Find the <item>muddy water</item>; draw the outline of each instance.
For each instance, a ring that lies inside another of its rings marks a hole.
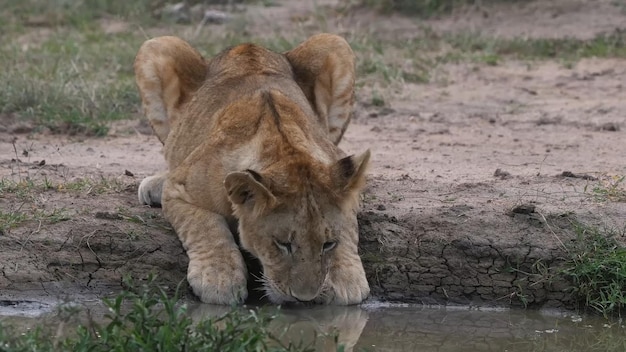
[[[425,308],[421,306],[395,306],[376,304],[368,304],[361,307],[339,307],[283,308],[274,322],[275,331],[285,331],[285,340],[313,342],[316,335],[316,350],[335,350],[334,331],[338,332],[339,343],[347,347],[346,351],[461,351],[465,352],[482,351],[566,351],[570,352],[605,351],[626,351],[626,326],[618,321],[612,323],[600,317],[592,316],[579,316],[569,312],[550,312],[515,310],[477,310],[466,307],[452,308]],[[217,314],[213,306],[201,305],[190,309],[194,318]]]
[[[302,341],[306,344],[313,344],[318,351],[335,351],[338,344],[345,346],[345,351],[508,351],[512,352],[533,351],[559,351],[568,352],[609,351],[626,352],[626,323],[617,319],[609,321],[597,316],[580,316],[570,312],[519,310],[489,310],[464,307],[428,308],[419,306],[370,303],[359,307],[312,307],[284,308],[263,307],[264,312],[277,315],[270,328],[285,341]],[[53,310],[51,305],[27,302],[19,305],[0,305],[0,322],[18,325],[28,328],[42,321],[54,325],[54,318],[41,320],[37,314],[51,315]],[[230,311],[228,307],[197,304],[190,304],[189,311],[194,320],[218,316]],[[105,308],[101,303],[93,302],[86,305],[96,315]],[[258,309],[248,307],[243,309]]]

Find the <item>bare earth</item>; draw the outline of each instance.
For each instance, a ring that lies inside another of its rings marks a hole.
[[[494,67],[481,64],[449,64],[438,67],[430,84],[408,84],[389,102],[390,108],[369,107],[361,96],[356,115],[341,145],[349,154],[371,148],[373,164],[361,214],[361,250],[374,298],[431,304],[453,304],[557,306],[572,307],[573,302],[564,279],[547,280],[541,268],[557,267],[567,254],[564,248],[574,237],[571,228],[574,221],[616,229],[626,228],[626,203],[603,195],[626,171],[626,61],[618,59],[585,59],[568,68],[556,61],[517,62],[508,60]],[[24,199],[13,193],[0,196],[0,209],[5,213],[28,207],[64,214],[64,221],[28,221],[0,235],[0,302],[27,300],[46,302],[66,297],[95,298],[120,290],[120,277],[128,272],[139,279],[154,271],[171,287],[184,280],[187,261],[184,251],[159,210],[138,206],[135,189],[142,178],[163,169],[164,163],[156,137],[147,135],[145,126],[136,120],[116,125],[108,138],[84,139],[64,136],[21,134],[14,132],[17,123],[4,115],[0,135],[0,178],[15,181],[30,179],[41,185],[45,179],[56,185],[87,178],[94,184],[74,191],[57,187],[36,193],[34,199]],[[591,9],[584,1],[538,1],[505,14],[498,6],[486,17],[477,9],[457,21],[453,17],[419,23],[405,19],[383,23],[383,16],[371,23],[407,33],[425,24],[436,30],[456,31],[477,28],[504,36],[590,36],[624,26],[626,16],[609,5],[612,1],[596,1]],[[285,6],[263,9],[291,17],[310,10]],[[343,24],[357,26],[361,23],[351,16]],[[553,21],[545,17],[558,12]]]

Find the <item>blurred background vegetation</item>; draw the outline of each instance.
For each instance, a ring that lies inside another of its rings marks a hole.
[[[112,121],[139,117],[139,98],[135,87],[132,63],[137,50],[143,41],[152,36],[168,34],[181,36],[197,47],[204,55],[211,56],[228,46],[247,41],[253,41],[278,51],[287,50],[315,32],[335,31],[345,36],[357,54],[358,87],[362,87],[367,104],[385,106],[389,95],[402,90],[403,84],[423,84],[431,81],[436,68],[449,63],[470,62],[496,66],[505,58],[522,60],[555,59],[567,66],[583,57],[626,57],[625,32],[603,33],[592,39],[562,38],[501,38],[478,32],[449,33],[433,30],[423,23],[424,19],[445,15],[460,9],[477,9],[494,4],[514,6],[533,2],[529,0],[337,0],[336,6],[319,5],[306,26],[295,22],[291,28],[250,29],[246,21],[257,16],[258,9],[282,6],[278,2],[270,0],[222,0],[186,1],[186,9],[216,7],[233,16],[231,20],[216,27],[202,26],[202,12],[199,19],[192,16],[184,21],[178,16],[169,14],[176,5],[165,0],[5,0],[0,15],[0,65],[5,68],[0,72],[0,121],[18,129],[72,134],[102,136],[108,134]],[[364,11],[375,12],[382,20],[396,16],[413,19],[416,24],[414,33],[380,33],[365,27],[330,26],[331,20],[345,18]],[[249,6],[248,17],[237,15],[245,12]]]

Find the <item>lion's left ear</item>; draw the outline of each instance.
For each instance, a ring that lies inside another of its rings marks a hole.
[[[256,171],[249,170],[238,172],[232,172],[227,175],[224,181],[224,185],[228,195],[229,200],[233,203],[235,210],[246,208],[258,214],[267,208],[272,209],[276,203],[276,199],[269,189],[261,183],[262,178]]]
[[[340,194],[345,196],[359,192],[365,186],[365,173],[369,164],[370,156],[370,151],[368,150],[358,156],[349,156],[341,159],[334,164],[332,168],[333,176],[336,186]]]

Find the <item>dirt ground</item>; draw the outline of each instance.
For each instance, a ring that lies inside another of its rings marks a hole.
[[[618,59],[584,59],[569,67],[557,61],[504,61],[495,66],[475,63],[441,64],[428,84],[404,84],[402,92],[390,98],[387,107],[373,107],[360,95],[356,115],[341,145],[349,154],[371,149],[373,162],[360,216],[362,253],[374,299],[434,304],[509,305],[529,304],[534,307],[572,307],[573,299],[563,278],[546,279],[567,255],[564,245],[573,241],[572,223],[578,221],[603,228],[626,228],[626,202],[613,199],[606,193],[626,171],[626,61]],[[87,138],[21,133],[21,123],[2,116],[0,134],[0,178],[17,182],[28,179],[58,185],[88,179],[88,184],[73,190],[54,186],[26,200],[13,192],[0,197],[0,208],[4,213],[31,206],[46,215],[0,234],[0,302],[32,301],[48,303],[66,297],[92,299],[120,290],[120,277],[127,272],[140,279],[153,271],[172,287],[185,278],[187,257],[159,210],[138,206],[136,188],[141,179],[164,168],[159,141],[137,120],[116,124],[106,138]],[[535,1],[531,5],[517,4],[513,11],[503,11],[500,7],[471,9],[464,14],[418,22],[403,18],[383,17],[362,10],[331,25],[357,28],[365,23],[407,35],[427,25],[438,31],[459,31],[479,28],[503,36],[590,36],[626,25],[626,15],[610,6],[611,1],[595,1],[593,7],[584,1]],[[263,19],[280,24],[278,19],[312,10],[287,4],[264,9]]]

